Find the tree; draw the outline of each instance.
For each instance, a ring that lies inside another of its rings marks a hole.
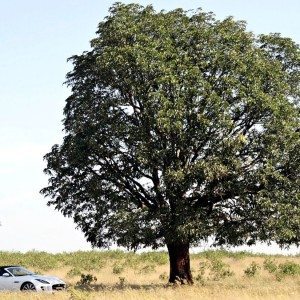
[[[71,216],[94,247],[107,247],[112,243],[134,249],[144,246],[158,247],[167,244],[170,260],[170,282],[192,283],[188,248],[213,235],[216,245],[230,245],[253,244],[257,241],[274,241],[283,246],[299,243],[300,232],[299,153],[299,99],[300,57],[299,48],[291,39],[275,34],[257,36],[247,31],[245,23],[228,18],[222,21],[216,20],[213,14],[201,11],[187,12],[180,9],[156,12],[152,6],[128,5],[117,3],[111,7],[109,16],[99,24],[96,38],[91,41],[91,50],[71,57],[74,67],[67,75],[67,84],[73,89],[64,108],[64,139],[61,145],[55,145],[45,157],[47,164],[45,171],[50,177],[48,186],[41,193],[52,198],[48,203],[67,216]]]

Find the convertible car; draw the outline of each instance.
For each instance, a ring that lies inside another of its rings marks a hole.
[[[59,290],[64,290],[66,287],[66,283],[58,278],[56,277],[40,275],[34,273],[20,266],[2,266],[0,269],[0,290],[19,291],[45,291],[49,292]]]

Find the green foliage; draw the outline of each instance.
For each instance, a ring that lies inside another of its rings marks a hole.
[[[112,262],[114,263],[113,268],[113,273],[118,272],[117,269],[121,272],[126,268],[140,269],[145,266],[150,265],[154,267],[158,265],[162,265],[168,263],[168,254],[165,252],[147,252],[139,254],[131,252],[119,251],[114,251],[80,251],[68,253],[62,253],[54,254],[43,252],[32,251],[24,253],[16,252],[0,252],[0,265],[11,265],[11,264],[24,266],[36,271],[41,272],[62,267],[70,268],[67,276],[72,277],[78,276],[84,271],[98,271]]]
[[[244,271],[245,276],[249,277],[253,277],[257,275],[260,269],[260,267],[256,262],[252,262],[249,267],[247,267]]]
[[[95,265],[89,264],[89,269],[96,271],[100,271],[98,261],[101,262],[102,267],[112,267],[113,273],[118,275],[132,268],[137,275],[148,274],[155,271],[155,266],[167,265],[166,252],[147,252],[140,254],[130,252],[116,251],[93,251],[52,254],[44,252],[37,252],[33,251],[25,253],[13,252],[0,252],[0,265],[19,264],[27,267],[31,270],[39,270],[40,273],[45,274],[44,271],[61,268],[70,268],[67,274],[69,278],[80,277],[77,286],[79,285],[84,289],[92,289],[96,282],[94,276],[89,273],[84,273],[85,269],[82,266],[82,259],[88,260],[91,256]],[[244,252],[240,253],[225,251],[207,251],[196,254],[192,254],[192,259],[200,259],[199,267],[192,272],[195,273],[194,279],[199,285],[203,285],[212,280],[222,280],[234,275],[229,266],[221,260],[228,259],[241,259],[254,257],[265,258],[263,264],[263,268],[273,275],[279,282],[285,278],[300,276],[300,264],[290,260],[278,264],[275,259],[282,259],[282,256],[268,256]],[[252,263],[245,271],[245,276],[250,277],[258,275],[260,268],[257,263]],[[126,280],[124,276],[120,278],[117,287],[126,286]],[[159,279],[166,282],[169,275],[165,272],[159,275]],[[48,258],[53,267],[46,262]],[[39,260],[35,261],[38,256]],[[74,295],[78,292],[74,291]],[[76,257],[77,261],[73,258]]]
[[[251,252],[243,251],[237,251],[235,252],[222,249],[218,250],[209,250],[203,251],[193,256],[200,258],[212,259],[217,258],[215,259],[232,258],[236,260],[242,259],[246,257],[252,257],[263,256],[263,254],[256,254]]]
[[[197,274],[195,278],[196,281],[202,285],[204,285],[206,280],[209,280],[218,281],[234,275],[234,272],[230,270],[230,269],[229,265],[223,262],[220,257],[216,256],[211,256],[204,261],[199,262],[199,269]],[[219,252],[214,252],[215,255]]]
[[[296,263],[289,261],[285,261],[287,262],[278,265],[277,270],[275,273],[275,276],[278,281],[280,281],[286,276],[299,276],[300,274],[300,265]]]
[[[267,254],[259,253],[255,253],[247,251],[231,251],[223,249],[216,249],[218,250],[212,249],[214,250],[206,250],[195,254],[191,254],[191,257],[201,259],[208,259],[208,260],[216,258],[221,260],[227,258],[228,258],[236,260],[240,260],[246,258],[253,257],[251,258],[260,257],[268,257],[268,255]],[[273,257],[280,257],[283,255],[273,255]]]
[[[277,271],[278,267],[275,262],[275,261],[270,258],[266,258],[264,261],[263,265],[265,270],[266,270],[270,273],[275,273]]]
[[[45,252],[31,251],[25,253],[15,252],[0,252],[0,265],[11,265],[12,263],[16,265],[21,265],[26,267],[30,267],[38,272],[42,271],[46,271],[52,269],[60,267],[63,263],[61,259],[61,255],[59,254],[56,255]]]
[[[221,260],[216,258],[211,258],[213,259],[210,259],[208,267],[209,267],[210,271],[210,275],[212,280],[219,281],[217,280],[223,279],[227,277],[233,276],[234,274],[230,269],[229,265],[228,265]]]
[[[286,261],[285,263],[279,264],[278,269],[279,272],[284,275],[291,276],[300,275],[300,265],[294,262],[290,261]]]
[[[300,200],[299,180],[300,168],[299,95],[300,61],[299,46],[291,40],[276,34],[256,36],[246,30],[246,23],[232,19],[216,20],[213,14],[197,10],[190,13],[181,9],[156,12],[152,6],[115,3],[105,20],[99,23],[97,35],[91,42],[91,50],[71,58],[74,68],[67,76],[67,83],[72,91],[66,102],[63,121],[65,136],[61,145],[55,145],[45,157],[47,164],[45,172],[49,177],[49,185],[42,190],[43,195],[50,197],[48,204],[73,219],[94,247],[110,246],[112,242],[134,249],[144,246],[158,247],[166,243],[182,242],[193,244],[214,235],[216,244],[253,244],[257,241],[275,241],[282,245],[298,244],[300,240]],[[91,269],[93,263],[85,265],[86,259],[81,268]]]
[[[205,261],[201,261],[199,264],[199,272],[195,278],[196,281],[202,285],[204,285],[205,281],[205,273],[207,268],[209,268],[209,263]]]
[[[100,255],[95,251],[77,251],[72,254],[67,256],[67,260],[64,262],[66,266],[74,266],[76,265],[78,269],[87,271],[96,270],[100,270],[106,263],[105,259],[105,255]]]
[[[156,265],[163,265],[167,263],[168,263],[169,258],[167,253],[165,252],[144,252],[139,255],[139,258],[141,262],[147,262]]]
[[[268,273],[270,273],[274,274],[277,280],[280,281],[286,276],[295,276],[300,275],[300,264],[291,261],[287,261],[283,263],[279,264],[277,264],[271,259],[269,258],[264,261],[264,268],[270,272]]]

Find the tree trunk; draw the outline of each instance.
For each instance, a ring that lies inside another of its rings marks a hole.
[[[169,283],[175,283],[177,282],[183,284],[187,283],[188,284],[193,284],[192,273],[191,275],[190,265],[189,248],[189,244],[187,243],[172,243],[167,245],[169,255],[170,265],[170,270]]]

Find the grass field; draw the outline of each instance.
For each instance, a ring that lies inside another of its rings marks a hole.
[[[39,273],[55,275],[65,280],[69,286],[67,291],[53,294],[0,292],[0,300],[12,299],[16,300],[29,299],[119,299],[202,299],[300,299],[300,256],[278,256],[256,255],[244,252],[233,253],[220,250],[221,251],[209,251],[191,255],[191,263],[195,284],[191,286],[171,286],[167,284],[169,267],[167,253],[161,252],[149,252],[140,254],[126,253],[119,251],[99,251],[50,254],[43,252],[18,253],[14,252],[0,252],[0,265],[19,264]]]

